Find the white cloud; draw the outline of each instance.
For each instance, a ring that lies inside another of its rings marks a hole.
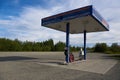
[[[69,3],[69,5],[71,9],[78,8],[88,5],[92,4],[91,3],[91,0],[70,0]]]
[[[42,18],[53,14],[53,13],[57,13],[55,11],[60,7],[58,7],[58,6],[51,9],[47,10],[39,8],[29,7],[25,7],[23,11],[20,15],[19,17],[9,16],[10,19],[8,20],[0,20],[0,25],[3,25],[5,29],[6,27],[7,31],[9,31],[8,35],[10,33],[15,36],[7,36],[7,37],[12,39],[17,38],[23,41],[27,40],[30,41],[39,41],[39,40],[41,41],[46,40],[50,38],[56,39],[55,40],[55,42],[58,42],[59,40],[63,41],[65,40],[61,39],[61,37],[65,37],[65,35],[61,34],[63,32],[56,31],[51,29],[47,29],[47,28],[41,26],[41,20]],[[1,32],[4,33],[4,32],[5,31]],[[5,35],[2,36],[5,37]],[[57,34],[54,34],[55,33]]]

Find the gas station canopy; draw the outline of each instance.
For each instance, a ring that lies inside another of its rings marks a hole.
[[[90,5],[85,7],[84,7],[73,10],[66,12],[51,16],[47,17],[42,19],[42,26],[43,26],[54,29],[61,31],[66,32],[66,23],[69,23],[70,25],[70,31],[68,31],[72,34],[76,34],[85,32],[83,31],[86,30],[86,32],[94,32],[105,31],[109,31],[109,26],[105,20],[103,18],[95,9],[92,5]]]
[[[70,51],[69,40],[69,33],[73,34],[84,33],[84,60],[86,60],[86,33],[91,32],[107,31],[109,31],[109,25],[107,23],[101,16],[93,7],[94,6],[91,5],[77,9],[62,13],[48,17],[42,19],[42,26],[43,26],[54,29],[61,31],[66,32],[66,43],[67,53],[67,57],[66,62],[69,63],[69,55]]]

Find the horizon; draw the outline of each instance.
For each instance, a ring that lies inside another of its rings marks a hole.
[[[13,40],[11,41],[17,40],[21,42],[26,42],[26,41],[28,42],[43,42],[51,39],[52,38],[42,41],[28,41],[29,40],[24,41],[22,41],[18,39],[14,39],[4,38],[0,38],[1,39],[6,39]],[[74,47],[72,46],[77,47],[83,47],[85,45],[82,43],[80,44],[70,44],[70,46],[71,46]],[[87,48],[91,48],[95,46],[97,43],[87,43],[86,47],[87,45]],[[114,43],[104,43],[108,45],[107,46],[111,47],[110,46]],[[56,42],[52,39],[54,43],[54,46],[56,44],[59,42],[61,42],[63,41],[59,41],[56,43],[55,43]],[[119,45],[120,45],[120,43],[115,42]],[[63,43],[65,43],[64,41]],[[98,43],[100,43],[99,41]]]

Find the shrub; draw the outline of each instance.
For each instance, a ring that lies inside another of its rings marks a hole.
[[[103,52],[107,51],[108,48],[106,43],[96,43],[96,44],[94,48],[94,52]]]

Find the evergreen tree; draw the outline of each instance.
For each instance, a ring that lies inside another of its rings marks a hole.
[[[110,48],[112,52],[120,52],[120,45],[116,44],[118,43],[114,43],[110,46],[112,47]]]
[[[64,51],[65,45],[65,43],[59,41],[59,42],[55,44],[55,51]]]
[[[95,45],[94,52],[103,52],[107,51],[108,48],[106,43],[98,43]]]

